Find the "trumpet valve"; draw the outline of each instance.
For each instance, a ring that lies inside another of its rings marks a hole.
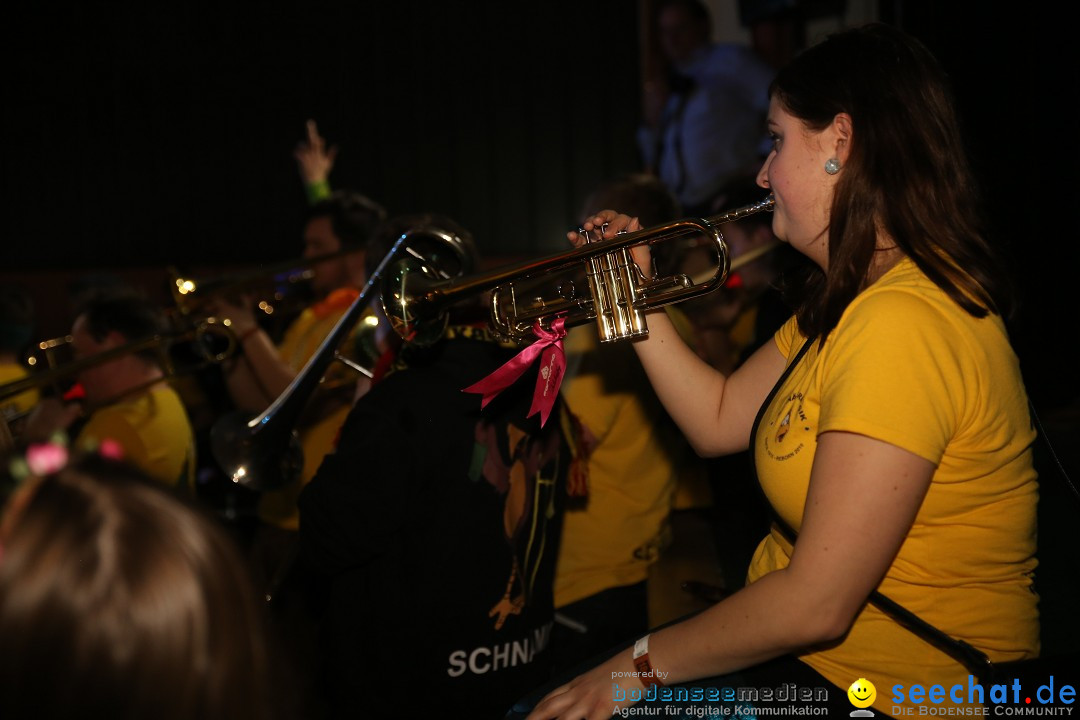
[[[644,314],[638,307],[639,274],[628,249],[623,248],[588,260],[587,276],[591,293],[600,342],[610,342],[647,335],[648,331]]]

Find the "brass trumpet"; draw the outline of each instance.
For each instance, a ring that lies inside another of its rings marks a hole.
[[[430,328],[442,329],[449,307],[466,298],[491,289],[490,306],[494,331],[506,338],[522,342],[532,339],[534,324],[547,329],[556,318],[562,318],[566,328],[596,320],[601,341],[610,342],[648,335],[645,313],[650,310],[696,298],[722,287],[731,268],[729,251],[718,226],[760,212],[773,210],[774,201],[771,195],[761,201],[707,218],[688,218],[633,232],[622,233],[613,239],[592,241],[574,250],[498,269],[487,274],[439,281],[427,267],[408,260],[400,261],[389,273],[382,297],[384,311],[396,331],[407,341],[439,335]],[[717,264],[711,276],[695,279],[682,274],[662,278],[646,279],[633,261],[630,252],[631,247],[673,240],[699,234],[715,245]],[[559,282],[551,298],[519,292],[514,285],[526,280],[547,281],[556,273],[584,268],[587,287],[579,289],[573,281]]]

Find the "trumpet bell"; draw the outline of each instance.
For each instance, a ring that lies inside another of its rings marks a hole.
[[[230,320],[213,317],[207,317],[195,323],[191,332],[193,352],[209,364],[218,364],[235,355],[238,350],[238,340],[231,328]]]
[[[407,344],[428,345],[440,338],[448,325],[448,313],[426,313],[424,300],[427,290],[440,280],[432,271],[430,265],[419,262],[413,258],[405,258],[393,264],[387,274],[381,300],[383,311],[393,329]]]

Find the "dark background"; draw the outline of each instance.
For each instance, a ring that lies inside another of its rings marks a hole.
[[[1045,414],[1072,405],[1071,419],[1076,420],[1077,384],[1071,379],[1072,363],[1066,349],[1080,324],[1071,310],[1076,297],[1078,259],[1075,224],[1069,216],[1080,186],[1075,175],[1080,164],[1080,139],[1077,134],[1077,114],[1072,108],[1077,92],[1076,25],[1066,17],[1053,14],[1050,4],[897,2],[881,4],[883,20],[891,21],[920,38],[933,50],[952,77],[975,169],[983,190],[994,239],[1007,250],[1023,303],[1010,328],[1033,400]]]
[[[24,268],[157,264],[161,262],[246,263],[296,256],[304,200],[291,151],[310,116],[341,153],[331,182],[370,193],[397,214],[424,210],[447,213],[466,223],[490,251],[502,254],[564,246],[562,234],[588,188],[610,173],[634,167],[637,77],[636,12],[633,3],[541,3],[533,7],[487,2],[447,3],[281,4],[242,8],[224,2],[210,12],[185,3],[99,8],[82,5],[57,13],[20,7],[5,28],[16,62],[10,72],[9,138],[15,138],[3,179],[11,205],[4,218],[6,236],[34,240],[17,261]],[[611,32],[612,42],[585,39],[589,27]]]
[[[638,4],[630,1],[516,3],[472,2],[200,4],[16,5],[5,8],[4,122],[1,281],[27,284],[38,302],[42,337],[66,332],[68,287],[86,273],[115,273],[163,293],[169,264],[194,272],[249,267],[296,256],[304,199],[291,152],[310,116],[340,153],[331,184],[361,190],[382,201],[393,214],[428,211],[447,214],[471,229],[490,262],[559,251],[587,192],[601,180],[639,166],[634,137],[639,105]],[[1049,12],[1051,5],[885,2],[878,4],[879,18],[901,26],[930,45],[954,79],[973,158],[984,186],[995,233],[1008,247],[1026,302],[1012,332],[1034,397],[1047,408],[1061,408],[1077,397],[1063,345],[1078,326],[1071,309],[1077,254],[1074,228],[1065,223],[1076,200],[1078,164],[1074,27]]]

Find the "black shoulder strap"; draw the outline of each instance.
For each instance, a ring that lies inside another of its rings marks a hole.
[[[1038,435],[1042,438],[1049,457],[1066,487],[1071,491],[1072,495],[1076,500],[1080,500],[1080,492],[1074,484],[1051,443],[1047,434],[1035,410],[1033,403],[1029,400],[1029,407],[1032,421]]]

